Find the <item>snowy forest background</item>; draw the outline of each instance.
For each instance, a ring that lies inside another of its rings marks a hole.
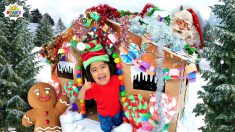
[[[21,125],[21,119],[24,113],[30,108],[27,102],[27,94],[29,89],[36,81],[36,77],[42,67],[35,59],[36,54],[35,49],[52,40],[54,35],[55,36],[66,30],[66,27],[61,19],[55,22],[49,13],[41,14],[39,9],[30,9],[23,0],[18,0],[17,3],[24,6],[26,13],[24,14],[24,18],[20,18],[16,21],[9,20],[9,18],[4,17],[3,11],[5,10],[5,6],[16,2],[16,0],[0,1],[0,73],[0,131],[8,131],[9,128],[14,128],[18,131],[32,131],[32,128],[26,128]],[[235,56],[234,46],[235,40],[235,6],[235,0],[223,0],[224,4],[211,7],[213,11],[207,21],[200,17],[200,12],[196,11],[199,17],[200,23],[201,23],[206,46],[205,51],[202,57],[207,59],[210,63],[210,69],[206,68],[201,71],[202,77],[209,83],[200,89],[198,96],[204,101],[198,104],[194,111],[197,116],[202,115],[205,121],[204,126],[199,130],[206,131],[235,131],[234,125],[235,121],[235,114],[234,110],[235,98],[234,80],[235,70],[234,64]],[[182,10],[183,7],[179,8],[178,10]]]

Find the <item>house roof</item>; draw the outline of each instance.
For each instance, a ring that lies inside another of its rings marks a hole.
[[[62,33],[61,35],[55,36],[53,44],[54,42],[55,44],[55,48],[57,48],[57,50],[63,46],[62,43],[68,43],[74,38],[72,37],[76,34],[74,34],[74,30],[71,28],[69,28],[69,29]],[[181,54],[173,52],[172,50],[166,47],[164,47],[164,51],[168,53],[174,57],[176,57],[188,63],[195,63],[195,57],[192,56],[185,53]],[[112,24],[115,26],[118,26],[115,28],[119,28],[120,26],[120,24],[116,22],[109,20],[107,20],[107,23]],[[138,37],[142,42],[142,37],[139,36],[131,32],[129,32],[129,33]],[[152,41],[147,41],[149,42],[155,46],[157,46],[157,44]]]

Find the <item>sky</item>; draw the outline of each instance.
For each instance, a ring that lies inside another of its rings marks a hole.
[[[75,19],[81,14],[83,14],[87,8],[101,4],[109,4],[109,5],[118,9],[127,10],[132,11],[139,12],[142,10],[146,3],[151,3],[157,6],[161,9],[168,11],[172,13],[179,10],[180,5],[183,5],[185,9],[186,8],[191,8],[195,10],[199,11],[203,19],[208,20],[210,15],[211,10],[210,10],[209,6],[211,6],[219,2],[217,1],[219,0],[27,0],[27,4],[31,6],[31,9],[36,9],[37,7],[42,14],[49,13],[56,23],[57,23],[58,19],[62,17],[62,20],[65,24],[67,26]]]

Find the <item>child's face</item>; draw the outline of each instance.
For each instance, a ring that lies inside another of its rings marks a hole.
[[[100,85],[104,85],[108,83],[110,79],[110,70],[108,64],[103,62],[93,62],[90,66],[90,72],[95,82]]]

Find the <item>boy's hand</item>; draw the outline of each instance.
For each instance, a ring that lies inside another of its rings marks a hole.
[[[91,82],[88,82],[85,77],[85,82],[82,88],[86,89],[86,90],[91,88]]]

